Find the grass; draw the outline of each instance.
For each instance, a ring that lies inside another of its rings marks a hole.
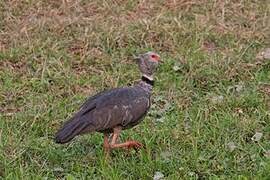
[[[270,15],[270,7],[266,0],[258,1],[188,1],[184,0],[174,1],[103,1],[52,1],[0,1],[0,104],[1,108],[0,121],[0,176],[4,179],[122,179],[151,179],[156,172],[161,172],[166,179],[270,179],[270,163],[269,154],[270,146],[270,100],[269,95],[270,79],[269,60],[257,56],[270,45],[269,23]],[[66,145],[56,145],[51,138],[64,121],[73,114],[87,97],[105,89],[131,84],[140,77],[132,56],[151,50],[158,52],[165,62],[159,69],[156,75],[156,84],[153,94],[153,105],[151,111],[142,123],[135,128],[123,132],[120,139],[137,139],[147,146],[145,150],[128,152],[121,150],[114,151],[110,160],[106,162],[102,149],[102,135],[97,133],[80,137]],[[255,132],[264,134],[259,141],[251,140]]]

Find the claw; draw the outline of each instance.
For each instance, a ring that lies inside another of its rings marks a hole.
[[[139,149],[143,147],[143,145],[139,142],[132,140],[131,141],[127,141],[128,144],[127,144],[126,148],[129,149],[134,148],[135,149]]]

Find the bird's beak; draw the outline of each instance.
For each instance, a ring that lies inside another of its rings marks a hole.
[[[137,62],[139,62],[140,58],[140,56],[134,56],[133,59]]]
[[[160,58],[160,57],[159,55],[158,58],[158,62],[162,64],[165,62]]]

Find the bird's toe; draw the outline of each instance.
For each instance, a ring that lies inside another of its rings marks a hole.
[[[128,145],[127,148],[130,149],[132,148],[137,149],[144,147],[143,146],[140,142],[132,140],[133,141],[128,141]]]

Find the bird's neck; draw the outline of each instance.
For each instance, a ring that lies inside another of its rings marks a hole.
[[[142,81],[152,86],[154,86],[154,82],[153,77],[148,77],[150,76],[143,75],[141,79],[141,81]]]
[[[143,75],[137,86],[138,86],[143,89],[149,93],[151,93],[152,89],[154,85],[154,81],[152,77],[150,78],[147,76]]]
[[[154,80],[153,76],[149,76],[149,75],[144,74],[143,73],[142,78],[146,78],[151,81],[155,81]]]

